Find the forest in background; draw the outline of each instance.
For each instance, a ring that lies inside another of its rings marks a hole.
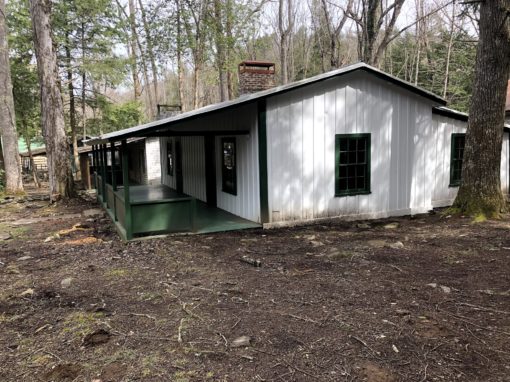
[[[469,102],[478,36],[476,13],[467,5],[447,0],[151,0],[68,0],[52,2],[51,23],[59,70],[60,86],[63,95],[67,132],[75,139],[130,127],[157,118],[157,105],[180,105],[184,111],[237,97],[237,64],[246,59],[276,62],[278,83],[283,84],[308,77],[359,61],[367,62],[391,74],[445,97],[452,108],[467,112]],[[24,0],[8,0],[7,7],[8,36],[17,127],[19,135],[29,142],[41,136],[39,88],[28,2]]]

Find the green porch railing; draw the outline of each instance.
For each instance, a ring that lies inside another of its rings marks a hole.
[[[193,197],[179,197],[175,198],[145,201],[130,201],[129,205],[131,210],[131,231],[133,237],[155,234],[186,232],[195,232],[197,224],[197,200]],[[126,225],[130,223],[126,221],[126,207],[123,186],[119,187],[115,192],[112,185],[106,184],[105,190],[106,194],[102,195],[102,187],[97,188],[98,201],[100,202],[116,225],[117,230],[124,240],[128,239],[126,232]],[[101,186],[101,176],[97,175],[98,183]]]

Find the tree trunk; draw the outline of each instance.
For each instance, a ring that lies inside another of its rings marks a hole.
[[[228,83],[226,49],[226,38],[223,23],[226,10],[222,0],[213,0],[214,10],[214,15],[215,33],[214,37],[216,48],[216,62],[219,79],[219,85],[220,101],[224,101],[228,100]]]
[[[146,37],[147,43],[147,52],[150,61],[153,80],[154,95],[156,106],[159,102],[158,87],[158,73],[154,53],[152,38],[150,34],[150,29],[147,22],[145,10],[143,6],[142,0],[138,1],[142,17],[143,25]]]
[[[455,31],[455,20],[456,4],[457,3],[453,2],[452,9],[451,23],[450,30],[450,36],[447,51],[447,55],[445,67],[445,74],[443,92],[443,98],[446,98],[448,90],[449,78],[450,65],[452,48],[453,47]]]
[[[31,144],[30,137],[28,133],[28,126],[26,120],[23,119],[24,133],[24,138],[26,143],[27,149],[29,156],[29,160],[34,183],[39,189],[41,186],[39,179],[38,174],[33,157],[31,148]]]
[[[135,11],[134,0],[128,0],[129,10],[129,22],[131,30],[130,43],[130,47],[129,52],[130,52],[132,76],[133,77],[134,95],[135,100],[139,100],[141,93],[141,86],[138,74],[137,61],[137,35],[136,26]]]
[[[5,4],[4,0],[0,0],[0,130],[2,141],[2,150],[4,158],[4,162],[6,179],[6,191],[10,193],[23,192],[22,176],[21,171],[20,158],[18,150],[18,138],[16,129],[14,103],[9,60],[9,52],[7,38],[7,30],[5,14]]]
[[[34,42],[41,93],[41,111],[42,129],[45,140],[48,162],[48,170],[50,193],[50,200],[55,201],[62,197],[69,197],[73,195],[73,182],[70,164],[70,155],[69,148],[65,133],[63,102],[58,82],[58,76],[57,59],[52,40],[50,21],[50,0],[30,0],[30,12],[34,36]]]
[[[479,23],[480,37],[478,45],[475,66],[475,74],[463,160],[462,173],[462,180],[454,206],[464,213],[475,216],[496,217],[507,208],[501,189],[500,172],[505,102],[510,65],[510,22],[508,14],[510,7],[510,0],[492,0],[481,2]]]
[[[74,89],[73,80],[72,64],[72,60],[70,46],[69,32],[66,30],[65,39],[66,69],[68,85],[69,101],[69,113],[71,132],[72,136],[73,156],[73,160],[76,173],[76,178],[81,180],[79,161],[78,146],[77,135],[76,112]]]
[[[184,70],[182,58],[183,47],[182,40],[182,11],[181,7],[180,0],[175,0],[177,20],[176,21],[177,25],[176,48],[177,61],[178,89],[178,94],[179,102],[181,106],[181,111],[186,111],[184,99]]]

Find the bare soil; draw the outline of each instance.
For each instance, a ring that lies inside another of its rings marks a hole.
[[[288,229],[239,231],[207,235],[179,236],[122,243],[105,216],[85,217],[82,212],[98,205],[82,199],[50,206],[47,201],[19,199],[0,205],[0,233],[10,233],[11,239],[0,240],[0,381],[362,381],[377,382],[414,381],[510,381],[510,218],[474,224],[468,218],[448,217],[441,213],[368,222],[340,222]],[[240,260],[244,255],[263,264],[258,268]]]

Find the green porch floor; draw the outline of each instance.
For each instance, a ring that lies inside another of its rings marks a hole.
[[[195,231],[189,233],[208,233],[228,231],[245,229],[262,228],[261,224],[237,216],[219,208],[210,206],[203,202],[197,200],[196,209]],[[176,191],[165,185],[138,185],[130,186],[130,203],[149,203],[164,200],[170,200],[190,198],[190,196]],[[120,186],[117,193],[123,196],[123,190]]]

